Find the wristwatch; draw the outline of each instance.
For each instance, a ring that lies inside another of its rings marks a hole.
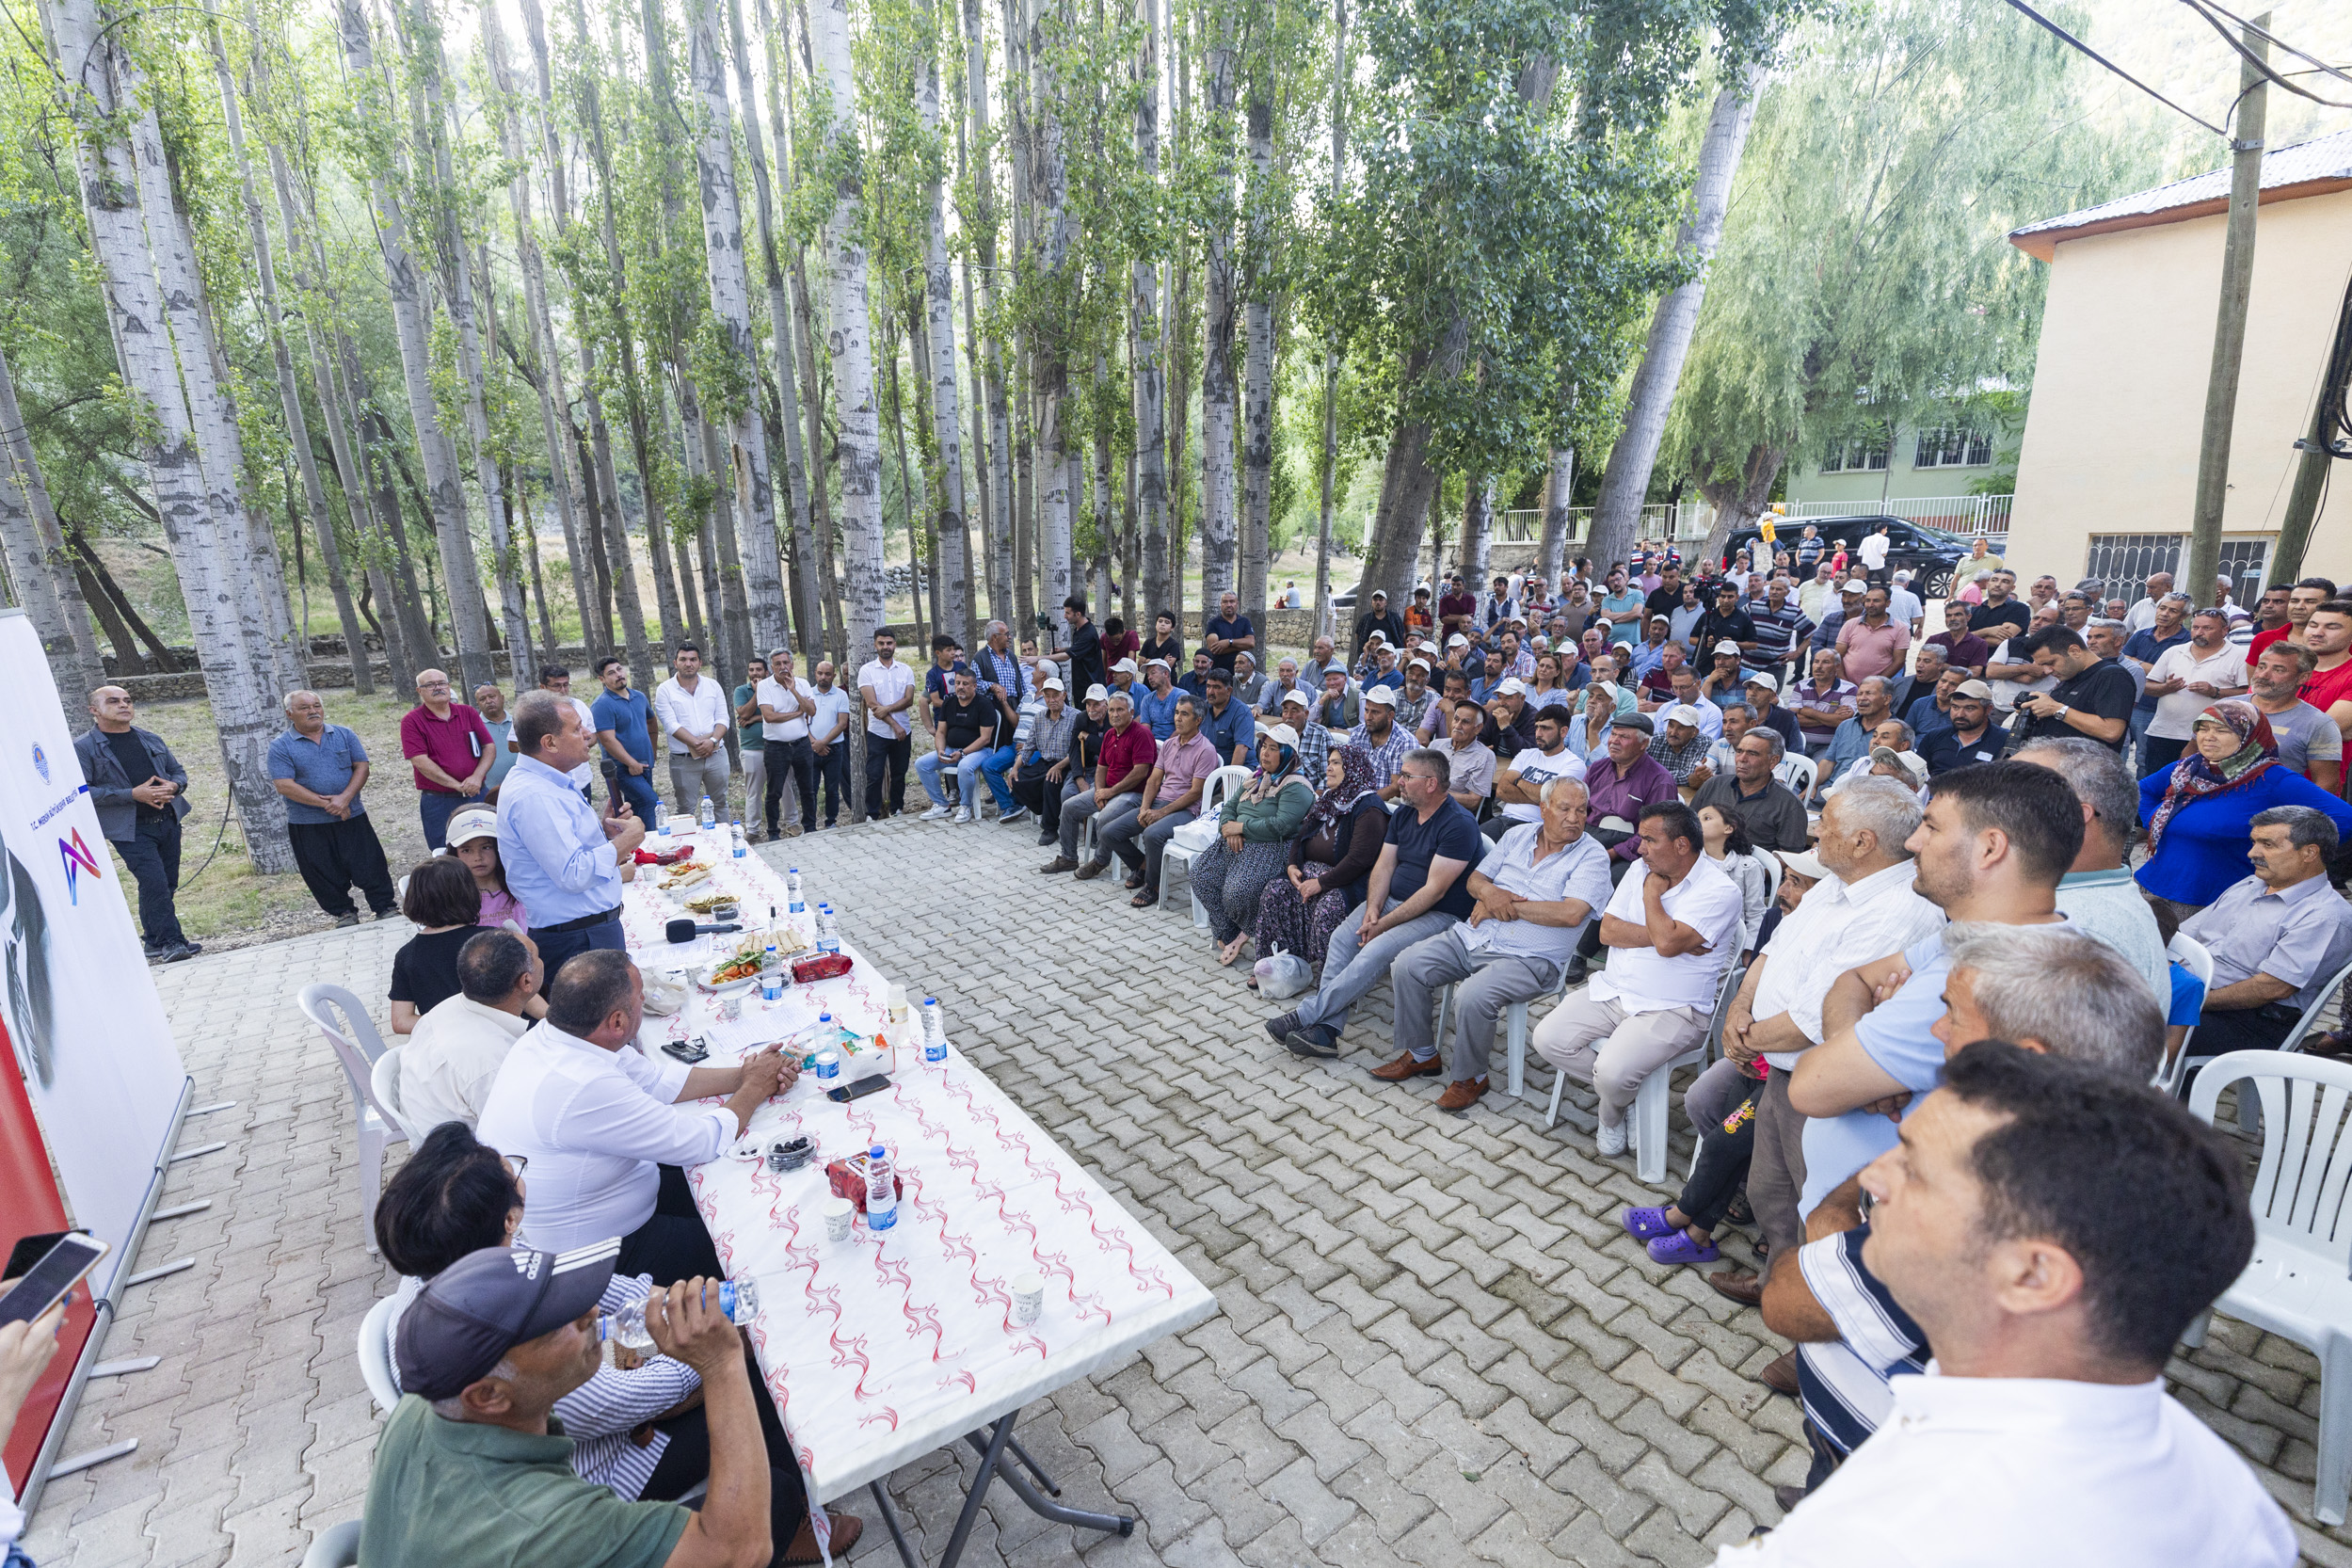
[[[2071,708],[2062,704],[2058,708],[2056,718],[2062,722],[2068,719],[2071,714]]]

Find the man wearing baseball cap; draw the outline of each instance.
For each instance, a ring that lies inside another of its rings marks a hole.
[[[1992,704],[1990,685],[1979,679],[1963,680],[1952,692],[1949,710],[1950,728],[1939,728],[1918,742],[1931,776],[1967,765],[1999,760],[2007,750],[2010,734],[1992,722]]]
[[[1401,799],[1401,787],[1396,782],[1404,758],[1415,745],[1415,737],[1395,723],[1395,693],[1388,687],[1370,687],[1363,693],[1361,721],[1350,730],[1349,743],[1363,746],[1370,756],[1382,797],[1386,800]]]
[[[1136,719],[1150,729],[1156,741],[1164,741],[1173,734],[1176,702],[1182,694],[1175,686],[1171,667],[1166,661],[1155,658],[1148,662],[1143,672],[1146,689],[1133,694]],[[1131,668],[1132,661],[1122,661],[1120,668]]]
[[[819,1545],[798,1474],[769,1466],[739,1331],[721,1309],[717,1280],[684,1279],[646,1299],[646,1325],[658,1349],[700,1375],[710,1445],[709,1491],[698,1512],[672,1502],[629,1502],[574,1474],[571,1442],[550,1415],[556,1400],[586,1382],[602,1360],[598,1304],[614,1272],[617,1240],[566,1253],[492,1247],[467,1256],[434,1277],[401,1317],[392,1346],[403,1396],[376,1443],[360,1554],[372,1568],[458,1568],[525,1561],[628,1568],[768,1562],[777,1537],[791,1542],[777,1563],[818,1562]],[[831,1550],[845,1553],[863,1529],[855,1516],[827,1514]]]
[[[1393,646],[1402,646],[1405,633],[1403,619],[1390,609],[1389,596],[1384,589],[1374,589],[1368,597],[1368,610],[1357,616],[1354,625],[1353,649],[1359,657],[1370,635],[1376,632],[1384,634]]]

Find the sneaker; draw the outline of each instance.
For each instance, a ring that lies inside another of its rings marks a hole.
[[[1018,822],[1030,816],[1030,811],[1026,807],[1016,805],[1010,813],[1000,813],[997,820],[1001,824]]]
[[[1057,831],[1051,828],[1041,828],[1036,843],[1040,847],[1054,843],[1058,836]]]
[[[165,963],[174,963],[185,960],[200,953],[202,950],[201,945],[192,942],[183,941],[174,948],[161,954]]]
[[[927,822],[949,819],[952,814],[952,808],[942,804],[934,806],[923,812],[919,820]]]
[[[1589,962],[1581,953],[1573,955],[1566,968],[1564,984],[1568,989],[1586,984],[1589,978],[1590,967]]]
[[[1319,1027],[1308,1030],[1292,1030],[1284,1040],[1285,1047],[1299,1056],[1335,1058],[1338,1055],[1338,1034],[1329,1027]]]
[[[959,807],[955,811],[952,819],[952,824],[964,824],[971,823],[974,819],[973,814],[969,808]]]
[[[355,927],[360,923],[359,915],[354,912],[338,917],[334,922],[337,929]]]
[[[1298,1027],[1299,1019],[1296,1011],[1286,1012],[1265,1021],[1263,1027],[1276,1043],[1284,1043],[1291,1032]]]
[[[1109,862],[1105,860],[1091,860],[1077,868],[1074,875],[1076,880],[1090,880],[1099,876],[1109,869]]]
[[[1595,1144],[1597,1153],[1604,1158],[1614,1158],[1625,1154],[1629,1144],[1628,1130],[1624,1124],[1613,1128],[1604,1125],[1596,1126]]]
[[[372,918],[376,920],[380,921],[394,919],[400,917],[400,911],[395,907],[375,911]]]
[[[1080,864],[1076,859],[1068,856],[1058,856],[1053,861],[1039,869],[1039,874],[1056,874],[1078,870]]]

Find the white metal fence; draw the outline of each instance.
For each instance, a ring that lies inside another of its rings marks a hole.
[[[1997,541],[2008,535],[2012,495],[2006,493],[1841,503],[1815,502],[1787,504],[1784,515],[1800,526],[1808,521],[1822,522],[1841,517],[1895,516],[1968,538],[1981,535]],[[1702,500],[1671,504],[1656,504],[1643,506],[1638,538],[1671,537],[1679,543],[1704,540],[1714,522],[1714,509]],[[1536,543],[1542,538],[1544,517],[1542,507],[1497,511],[1495,521],[1495,543]],[[1570,509],[1568,538],[1571,546],[1582,544],[1589,536],[1594,508],[1577,507]]]

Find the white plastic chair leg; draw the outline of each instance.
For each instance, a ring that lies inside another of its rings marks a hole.
[[[2314,1514],[2323,1525],[2344,1525],[2348,1502],[2352,1500],[2352,1339],[2337,1334],[2329,1341],[2322,1356],[2321,1409],[2317,1447]]]
[[[1558,1117],[1567,1077],[1565,1072],[1556,1067],[1548,1106],[1542,1125],[1548,1128],[1554,1125]]]
[[[359,1139],[359,1176],[366,1252],[372,1256],[378,1254],[373,1221],[380,1195],[383,1157],[391,1131],[362,1107]]]
[[[1529,1031],[1529,1003],[1516,1002],[1510,1005],[1506,1014],[1507,1038],[1507,1091],[1512,1098],[1524,1098],[1526,1059]]]
[[[1211,923],[1207,910],[1195,890],[1191,889],[1188,876],[1188,891],[1191,897],[1192,923],[1197,929],[1208,929]]]
[[[2181,1337],[2181,1345],[2192,1350],[2200,1348],[2205,1344],[2210,1327],[2212,1313],[2208,1311],[2197,1316],[2184,1332]]]
[[[1671,1067],[1661,1067],[1641,1081],[1632,1112],[1631,1136],[1637,1159],[1637,1177],[1646,1184],[1659,1184],[1665,1176],[1669,1104],[1668,1094]]]

